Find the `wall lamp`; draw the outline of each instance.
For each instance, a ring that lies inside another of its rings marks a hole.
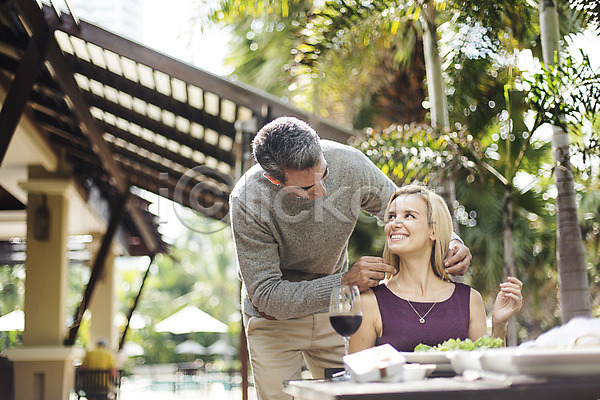
[[[47,199],[47,195],[45,193],[42,198],[42,204],[37,207],[34,212],[33,225],[33,234],[34,238],[38,241],[46,241],[49,239],[50,231],[50,211],[48,207]]]

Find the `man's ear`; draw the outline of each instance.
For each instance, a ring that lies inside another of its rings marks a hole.
[[[276,185],[280,185],[281,183],[275,178],[265,173],[262,175],[269,180],[272,183]]]

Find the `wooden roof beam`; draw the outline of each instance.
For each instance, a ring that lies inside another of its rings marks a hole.
[[[40,71],[45,60],[45,56],[50,42],[48,38],[43,35],[38,34],[30,38],[26,51],[19,66],[15,77],[12,81],[0,112],[0,164],[1,166],[20,119],[27,105],[28,99]]]
[[[198,166],[199,164],[191,159],[180,154],[172,151],[167,148],[160,146],[141,137],[104,122],[103,121],[99,121],[102,126],[103,123],[104,130],[108,133],[127,142],[131,143],[139,147],[147,150],[176,163],[187,169],[192,169]],[[214,170],[211,177],[223,183],[228,184],[231,179],[229,176],[218,171]]]
[[[73,70],[90,79],[93,79],[117,90],[126,93],[135,98],[141,99],[145,102],[172,113],[179,116],[183,116],[191,122],[193,122],[232,138],[235,136],[235,128],[233,123],[224,120],[217,116],[207,113],[205,110],[193,107],[188,103],[181,102],[169,96],[130,80],[107,69],[101,68],[85,60],[76,57],[68,54],[66,56],[67,61]]]
[[[122,168],[132,175],[132,183],[141,188],[155,193],[159,193],[163,196],[171,200],[214,219],[226,221],[228,211],[228,196],[220,196],[208,191],[193,191],[194,185],[190,184],[183,187],[178,180],[170,178],[162,179],[158,179],[144,170],[128,165],[123,164]],[[216,211],[212,207],[216,204],[218,208]],[[196,198],[192,203],[192,196],[196,196]],[[206,209],[198,208],[197,204]]]
[[[154,171],[157,178],[159,177],[161,173],[166,173],[171,177],[181,177],[187,174],[188,171],[180,171],[172,168],[171,166],[160,163],[145,157],[133,151],[113,144],[112,146],[115,153],[122,157],[132,161],[150,170]],[[227,183],[220,182],[215,180],[207,174],[203,174],[195,173],[194,175],[199,177],[201,176],[206,179],[202,180],[198,179],[192,179],[196,183],[208,183],[222,191],[223,191],[223,187],[228,187],[228,190],[233,189],[227,185]]]
[[[266,93],[239,82],[235,82],[184,63],[85,22],[81,21],[79,26],[66,23],[61,25],[60,29],[69,34],[113,52],[127,57],[139,63],[200,88],[204,91],[214,93],[223,98],[254,111],[257,115],[262,115],[263,108],[268,107],[273,117],[284,116],[295,116],[311,123],[321,137],[345,143],[356,134],[353,130],[285,103],[275,96]]]
[[[129,183],[113,158],[108,146],[104,141],[101,133],[97,127],[77,84],[64,59],[61,49],[53,38],[53,33],[49,29],[49,25],[46,21],[43,10],[39,8],[37,3],[30,0],[13,0],[35,36],[52,38],[49,42],[47,58],[51,65],[57,81],[64,92],[70,99],[73,111],[82,123],[81,129],[89,138],[94,150],[102,161],[105,168],[111,176],[119,192],[123,195],[129,192]],[[129,207],[130,214],[147,248],[152,252],[159,248],[158,242],[152,235],[139,210],[134,207]],[[48,11],[49,19],[57,18],[45,7],[43,9]]]
[[[175,128],[167,125],[131,110],[122,107],[90,92],[84,92],[84,97],[89,104],[113,115],[118,118],[121,118],[153,132],[166,138],[187,146],[206,155],[226,163],[230,165],[234,165],[234,157],[231,153],[205,141],[188,134],[181,132]]]

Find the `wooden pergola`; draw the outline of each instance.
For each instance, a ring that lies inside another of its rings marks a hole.
[[[26,124],[35,130],[44,147],[57,158],[90,208],[103,215],[107,226],[81,303],[63,343],[71,346],[75,341],[80,320],[94,290],[96,280],[102,275],[107,249],[114,240],[120,240],[129,255],[147,255],[153,258],[156,254],[168,252],[168,245],[162,241],[155,216],[148,211],[149,203],[137,195],[140,189],[162,196],[211,218],[227,222],[229,193],[235,182],[251,164],[250,143],[257,129],[278,116],[295,116],[309,122],[323,138],[345,142],[355,133],[351,130],[298,109],[273,96],[232,80],[217,76],[157,52],[79,19],[71,13],[61,11],[52,4],[40,6],[35,0],[9,0],[0,2],[0,87],[6,93],[0,113],[0,169],[20,124]],[[0,179],[0,211],[25,208],[25,204]],[[125,330],[120,345],[124,343]]]

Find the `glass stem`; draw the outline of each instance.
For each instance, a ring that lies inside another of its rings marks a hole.
[[[343,354],[348,355],[349,353],[349,338],[344,336],[343,338],[344,340],[345,353]],[[350,372],[348,369],[347,365],[344,362],[344,368],[346,376],[349,376]]]

